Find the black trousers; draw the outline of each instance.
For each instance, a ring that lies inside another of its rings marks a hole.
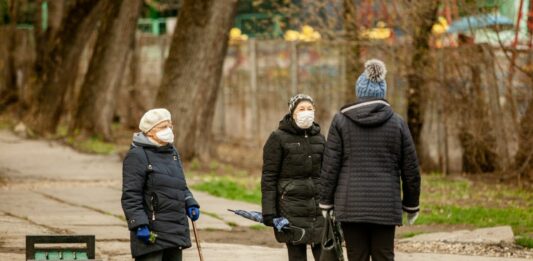
[[[289,261],[307,261],[307,245],[305,244],[295,245],[287,243],[287,247],[288,251]],[[316,261],[320,260],[321,248],[320,244],[312,244],[311,247],[312,253],[315,260]]]
[[[369,261],[371,256],[373,261],[394,261],[394,248],[395,226],[382,225],[365,223],[352,223],[344,222],[341,223],[345,239],[348,257],[348,261]]]
[[[159,251],[140,256],[135,258],[135,261],[182,261],[182,250],[177,248],[168,248],[170,249],[166,249]]]

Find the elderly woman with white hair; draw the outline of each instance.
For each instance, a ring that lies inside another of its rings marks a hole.
[[[150,110],[144,114],[140,121],[139,128],[141,132],[135,133],[131,147],[124,160],[123,167],[123,182],[122,205],[128,224],[130,235],[132,256],[137,260],[148,261],[175,261],[182,260],[182,249],[190,247],[191,243],[187,217],[196,222],[200,214],[199,205],[188,188],[179,155],[172,143],[174,138],[170,112],[164,108]]]

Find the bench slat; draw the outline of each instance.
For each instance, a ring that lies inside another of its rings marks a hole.
[[[83,252],[76,252],[76,260],[87,260],[89,259],[87,253]]]
[[[46,252],[36,252],[34,257],[36,261],[37,260],[47,260],[47,256]]]
[[[48,259],[46,260],[61,260],[61,257],[60,252],[48,252]]]
[[[63,252],[62,253],[62,260],[75,260],[76,258],[75,253],[71,251],[65,251]]]

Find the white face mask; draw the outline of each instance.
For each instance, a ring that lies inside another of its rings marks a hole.
[[[314,111],[301,111],[303,112],[299,112],[296,114],[295,121],[297,126],[302,129],[306,129],[311,127],[314,121]]]
[[[174,141],[174,135],[171,128],[164,128],[166,129],[157,132],[156,134],[157,138],[164,142],[171,143]]]

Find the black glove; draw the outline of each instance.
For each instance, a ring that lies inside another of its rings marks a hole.
[[[264,225],[273,227],[274,226],[273,221],[273,220],[276,216],[272,214],[266,214],[268,215],[263,215],[263,223]]]

